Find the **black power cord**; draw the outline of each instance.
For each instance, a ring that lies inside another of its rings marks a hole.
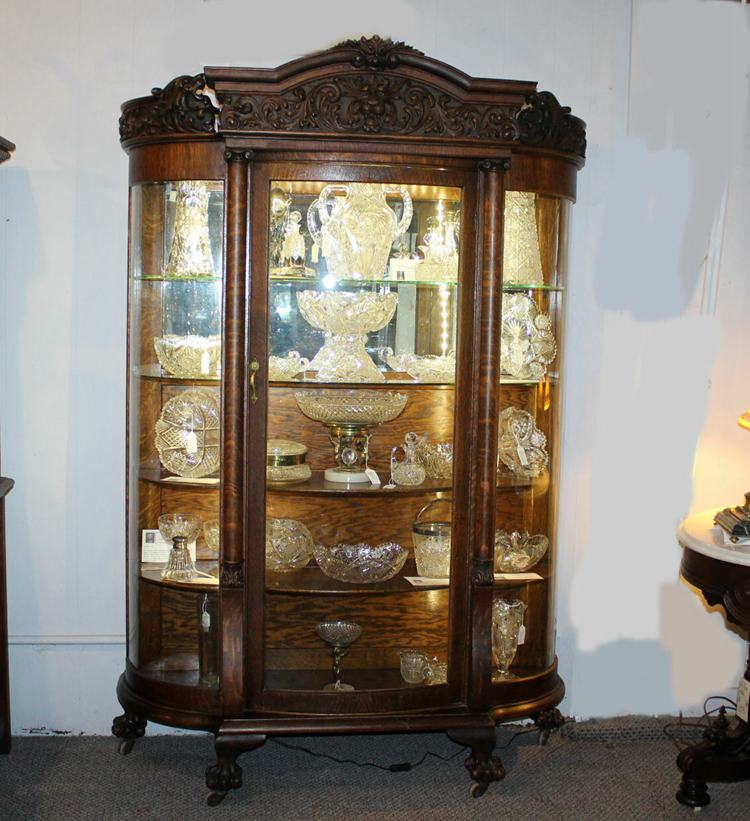
[[[725,696],[710,696],[704,701],[703,708],[703,715],[696,721],[684,721],[680,712],[678,722],[669,722],[663,726],[663,734],[673,743],[679,751],[691,745],[687,742],[682,743],[674,735],[674,728],[689,728],[705,730],[710,725],[706,722],[709,717],[725,708],[723,704],[710,710],[708,708],[709,702],[714,701],[719,701],[726,702],[732,709],[736,711],[736,702]]]
[[[451,756],[445,756],[432,751],[426,751],[418,761],[394,763],[387,766],[367,761],[359,761],[352,759],[341,759],[329,754],[316,751],[304,746],[283,741],[273,737],[270,741],[289,750],[303,752],[312,756],[322,758],[338,764],[349,764],[359,767],[369,767],[392,773],[409,772],[420,766],[429,758],[434,758],[446,762],[453,760],[467,749],[467,747],[460,747]],[[508,748],[519,736],[538,731],[536,725],[516,732],[511,737],[508,742],[496,749],[503,750]]]

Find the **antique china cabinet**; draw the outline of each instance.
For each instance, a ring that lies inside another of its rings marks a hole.
[[[471,750],[466,761],[476,796],[505,774],[494,752],[496,723],[532,716],[544,732],[555,726],[564,689],[556,666],[554,582],[563,306],[568,218],[585,149],[585,124],[534,83],[472,78],[401,43],[374,37],[348,42],[271,70],[211,67],[124,104],[119,131],[130,160],[129,420],[128,431],[128,656],[117,694],[125,713],[112,726],[126,753],[149,721],[214,732],[217,761],[206,771],[211,804],[242,783],[237,757],[275,735],[441,731]]]

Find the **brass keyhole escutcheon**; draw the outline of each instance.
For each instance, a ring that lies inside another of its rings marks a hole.
[[[260,365],[257,359],[253,359],[250,364],[250,377],[249,381],[251,392],[251,402],[255,404],[258,398],[256,390],[255,381],[256,375],[259,370]]]

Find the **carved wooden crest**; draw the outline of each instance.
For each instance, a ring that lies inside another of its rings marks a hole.
[[[536,92],[534,84],[503,81],[475,80],[403,43],[377,36],[345,41],[328,50],[286,64],[275,70],[209,68],[202,75],[177,77],[163,89],[153,89],[152,96],[125,103],[120,123],[121,141],[129,145],[177,136],[188,139],[211,138],[224,135],[313,134],[321,137],[376,136],[380,139],[420,138],[424,140],[453,139],[481,143],[487,147],[520,144],[562,152],[581,162],[585,154],[585,124],[547,92]]]

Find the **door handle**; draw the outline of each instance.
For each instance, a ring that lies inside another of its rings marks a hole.
[[[260,368],[260,365],[257,359],[253,359],[250,363],[250,376],[249,381],[251,392],[250,400],[254,405],[258,399],[255,382],[256,375]]]

